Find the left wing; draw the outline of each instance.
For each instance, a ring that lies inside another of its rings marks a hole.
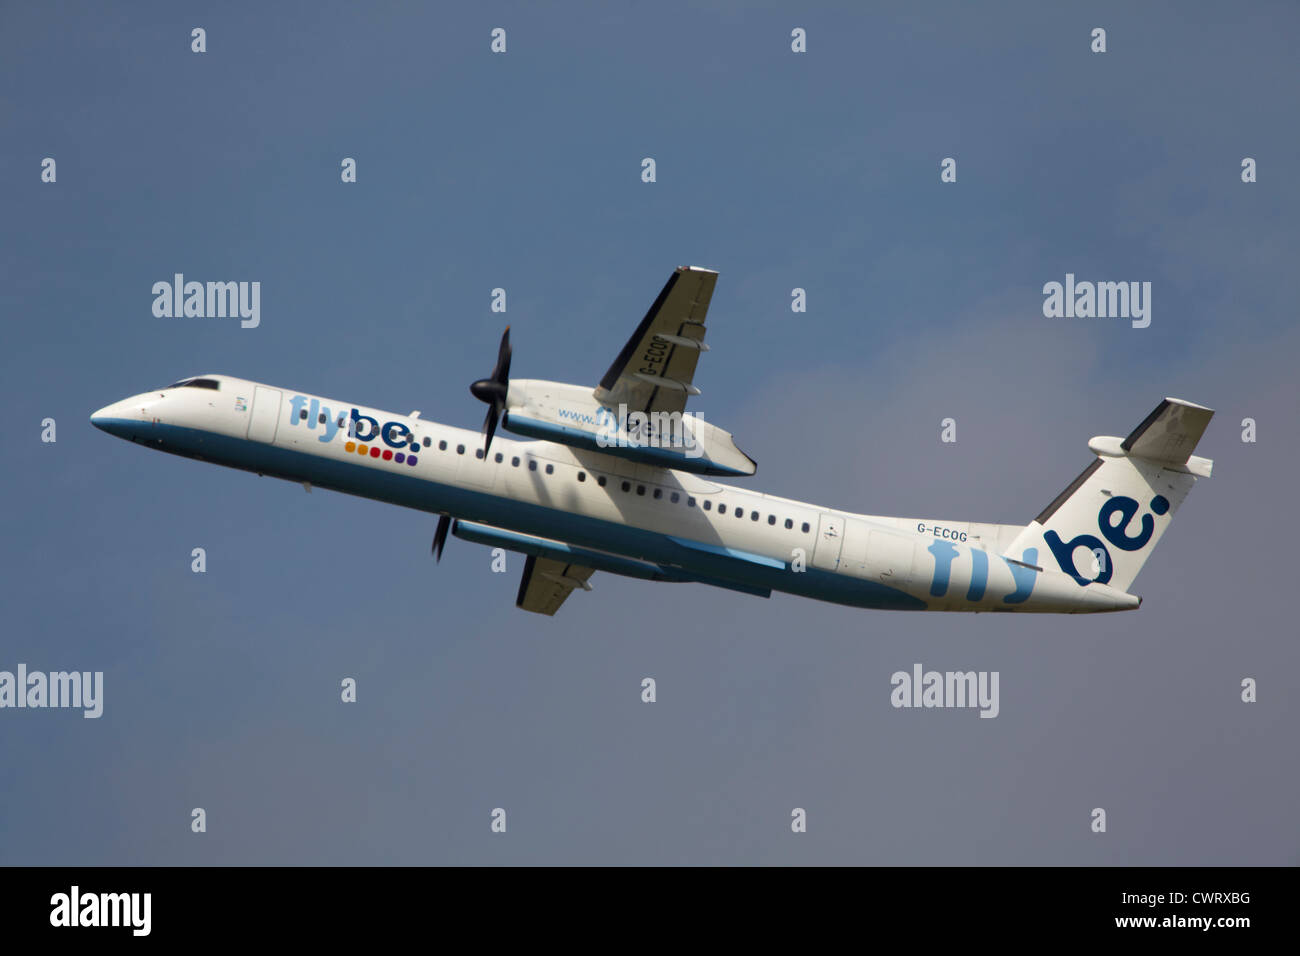
[[[587,582],[594,571],[591,567],[530,555],[526,563],[517,598],[517,606],[525,610],[553,616],[575,588],[592,589]]]
[[[700,353],[709,349],[704,343],[706,313],[713,293],[717,271],[685,266],[676,269],[643,319],[604,376],[594,394],[597,400],[612,408],[626,403],[628,412],[683,412],[688,396],[701,394],[692,380]]]

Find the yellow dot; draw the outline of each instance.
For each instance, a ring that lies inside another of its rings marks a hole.
[[[345,444],[345,452],[352,453],[355,449],[356,443],[350,441]]]

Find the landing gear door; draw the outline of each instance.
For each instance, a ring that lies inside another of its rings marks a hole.
[[[255,386],[254,402],[250,418],[247,439],[269,443],[273,442],[279,421],[282,393],[278,390]]]
[[[817,539],[812,560],[813,566],[820,569],[833,571],[838,569],[844,533],[844,523],[841,517],[824,513],[820,515]]]

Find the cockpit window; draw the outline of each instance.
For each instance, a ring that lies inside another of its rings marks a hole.
[[[166,389],[172,389],[184,387],[192,387],[219,390],[219,381],[215,379],[205,378],[191,378],[178,381],[166,387]]]

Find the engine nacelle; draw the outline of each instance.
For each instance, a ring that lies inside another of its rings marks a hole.
[[[510,380],[502,427],[520,435],[589,449],[646,464],[714,476],[743,476],[755,474],[756,463],[736,447],[731,433],[708,423],[695,413],[644,413],[606,406],[598,401],[589,387],[539,380]]]

